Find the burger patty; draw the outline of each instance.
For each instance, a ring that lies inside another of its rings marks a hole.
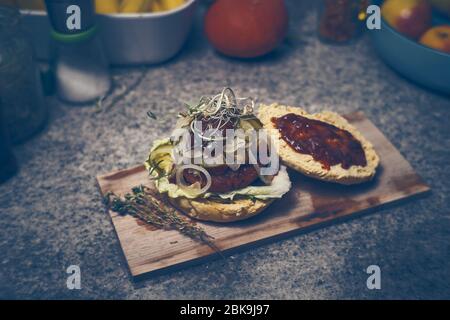
[[[235,171],[231,170],[228,166],[223,166],[207,169],[211,176],[211,185],[208,191],[213,192],[223,193],[245,188],[258,178],[258,174],[253,165],[242,165],[239,169]],[[206,177],[202,174],[188,170],[184,170],[183,175],[187,183],[192,184],[200,181],[202,187],[206,185]]]
[[[221,165],[217,167],[209,168],[205,168],[211,176],[211,185],[208,192],[224,193],[244,188],[248,186],[258,178],[258,174],[253,165],[245,164],[246,165],[241,165],[239,169],[235,171],[231,170],[227,165]],[[203,188],[207,183],[205,175],[195,170],[186,169],[183,174],[186,183],[192,184],[199,182]],[[213,128],[217,128],[220,124],[219,120],[213,119],[201,118],[202,125],[201,129],[203,133],[209,128],[209,124]],[[219,132],[224,136],[227,129],[234,129],[234,124],[231,120],[219,129]],[[194,147],[194,135],[191,133],[191,146]],[[203,141],[202,148],[205,148],[209,141]],[[172,183],[176,183],[176,179],[173,175],[170,180]]]

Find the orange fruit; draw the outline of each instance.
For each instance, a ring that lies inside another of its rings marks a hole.
[[[443,25],[441,26],[433,27],[426,32],[420,39],[420,43],[431,48],[445,52],[450,54],[450,25]]]

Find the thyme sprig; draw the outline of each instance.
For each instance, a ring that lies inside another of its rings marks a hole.
[[[127,194],[122,198],[111,192],[107,192],[104,199],[107,206],[113,211],[121,215],[131,215],[138,218],[147,223],[159,229],[170,230],[175,230],[186,236],[194,240],[199,241],[207,245],[220,254],[220,250],[213,242],[214,238],[207,234],[202,228],[185,218],[174,208],[168,205],[157,196],[153,194],[149,188],[142,185],[132,189],[132,192]]]

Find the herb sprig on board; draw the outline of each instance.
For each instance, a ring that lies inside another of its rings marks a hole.
[[[176,209],[165,203],[153,194],[149,188],[141,185],[132,189],[132,192],[127,194],[122,198],[111,192],[106,193],[104,200],[107,206],[113,211],[121,215],[131,215],[138,218],[147,223],[159,229],[171,230],[175,230],[186,236],[194,240],[199,241],[207,245],[220,254],[220,250],[213,242],[213,237],[209,236],[204,230],[187,219],[181,216]]]

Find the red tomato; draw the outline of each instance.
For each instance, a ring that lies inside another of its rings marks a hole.
[[[260,56],[268,53],[274,49],[283,39],[286,34],[288,25],[288,16],[284,0],[216,0],[211,6],[208,11],[205,18],[205,30],[207,37],[210,42],[217,50],[225,55],[242,58],[248,58]]]

